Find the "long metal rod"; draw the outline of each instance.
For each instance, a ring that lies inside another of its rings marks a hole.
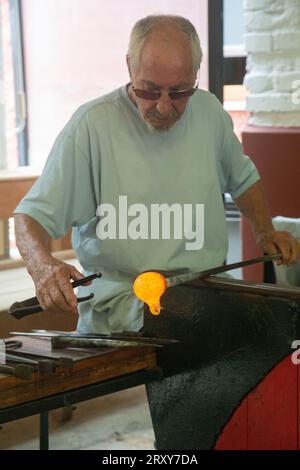
[[[115,343],[117,347],[130,346],[152,346],[157,347],[178,342],[178,340],[168,339],[164,338],[146,337],[130,335],[114,334],[110,335],[100,334],[85,334],[61,332],[57,332],[44,330],[43,332],[10,332],[11,335],[18,336],[24,336],[36,338],[52,338],[86,340],[93,340],[97,341],[101,344],[109,346],[114,346]]]
[[[145,347],[162,347],[162,344],[148,343],[144,343],[136,341],[129,341],[113,340],[89,338],[75,338],[60,336],[53,336],[51,339],[52,349],[59,349],[69,347],[76,347],[80,348],[84,347],[97,348],[97,347],[104,348],[112,348]]]
[[[108,337],[80,335],[58,335],[54,333],[40,333],[18,332],[11,332],[9,333],[15,336],[23,336],[41,338],[50,338],[51,340],[52,347],[56,349],[62,347],[67,347],[65,346],[57,346],[64,344],[78,344],[77,348],[78,347],[85,347],[82,345],[86,344],[85,348],[86,347],[109,347],[113,348],[134,347],[162,347],[163,345],[158,338],[156,342],[154,337],[149,343],[147,340],[143,341],[143,338],[140,342],[140,338],[134,338],[130,337],[127,339],[117,339],[112,337]]]
[[[15,355],[8,353],[6,353],[6,360],[9,361],[15,362],[22,363],[34,366],[38,366],[38,361],[34,360],[28,358],[23,356]]]
[[[203,279],[213,275],[239,268],[258,263],[279,259],[282,257],[281,253],[277,253],[273,255],[269,255],[253,258],[246,260],[226,265],[219,266],[215,268],[210,269],[198,272],[199,273],[188,273],[175,276],[166,277],[167,287],[174,287],[183,283],[198,279]]]
[[[54,330],[37,330],[33,329],[32,332],[38,334],[48,335],[55,336],[65,336],[73,338],[79,338],[102,339],[115,339],[127,341],[134,341],[151,343],[160,344],[168,344],[177,343],[179,340],[165,338],[155,337],[147,337],[138,332],[125,332],[127,333],[118,332],[109,334],[91,333],[82,334],[77,332],[73,332]],[[11,334],[16,334],[12,332]],[[18,332],[17,334],[22,334]]]

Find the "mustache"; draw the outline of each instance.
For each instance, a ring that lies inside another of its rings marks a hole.
[[[166,115],[162,115],[158,110],[154,109],[147,112],[146,117],[151,119],[151,118],[162,122],[178,118],[179,114],[175,109],[171,110],[171,112]]]

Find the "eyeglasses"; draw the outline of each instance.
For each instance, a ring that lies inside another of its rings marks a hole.
[[[156,91],[139,89],[135,88],[132,84],[132,89],[137,97],[141,98],[142,99],[156,101],[161,97],[161,91]],[[190,89],[186,89],[173,91],[169,91],[168,94],[171,100],[180,100],[184,98],[192,96],[194,93],[198,88],[198,82],[197,85],[194,87]]]

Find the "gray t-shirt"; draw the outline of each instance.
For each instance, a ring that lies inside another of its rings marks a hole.
[[[198,271],[222,264],[226,258],[228,243],[222,193],[229,192],[235,199],[258,180],[259,176],[251,160],[243,154],[242,147],[233,132],[231,120],[216,98],[208,92],[199,89],[191,98],[181,119],[166,132],[151,131],[130,99],[124,86],[100,98],[83,105],[75,113],[55,141],[42,175],[16,209],[14,213],[25,213],[39,222],[54,239],[65,235],[69,227],[73,227],[72,243],[86,275],[96,272],[102,272],[103,278],[93,282],[91,286],[80,288],[79,297],[92,292],[96,295],[91,301],[79,305],[79,331],[108,333],[112,331],[129,330],[139,330],[143,324],[143,304],[133,295],[132,286],[134,278],[144,270]],[[126,223],[133,219],[135,204],[143,205],[150,216],[153,205],[180,205],[183,209],[189,205],[195,211],[196,204],[204,205],[204,245],[199,249],[186,249],[187,238],[172,236],[168,239],[154,239],[149,228],[149,238],[125,237],[123,232],[114,239],[99,239],[96,231],[99,220],[97,209],[100,204],[107,203],[116,208],[116,221],[123,217],[118,211],[121,196],[126,197],[126,203],[132,210]]]

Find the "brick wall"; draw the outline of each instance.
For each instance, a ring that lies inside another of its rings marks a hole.
[[[247,100],[247,110],[251,112],[249,123],[253,125],[266,126],[300,127],[300,0],[245,0],[245,16],[246,34],[245,41],[248,54],[247,65],[247,73],[245,77],[245,84],[250,93]]]

